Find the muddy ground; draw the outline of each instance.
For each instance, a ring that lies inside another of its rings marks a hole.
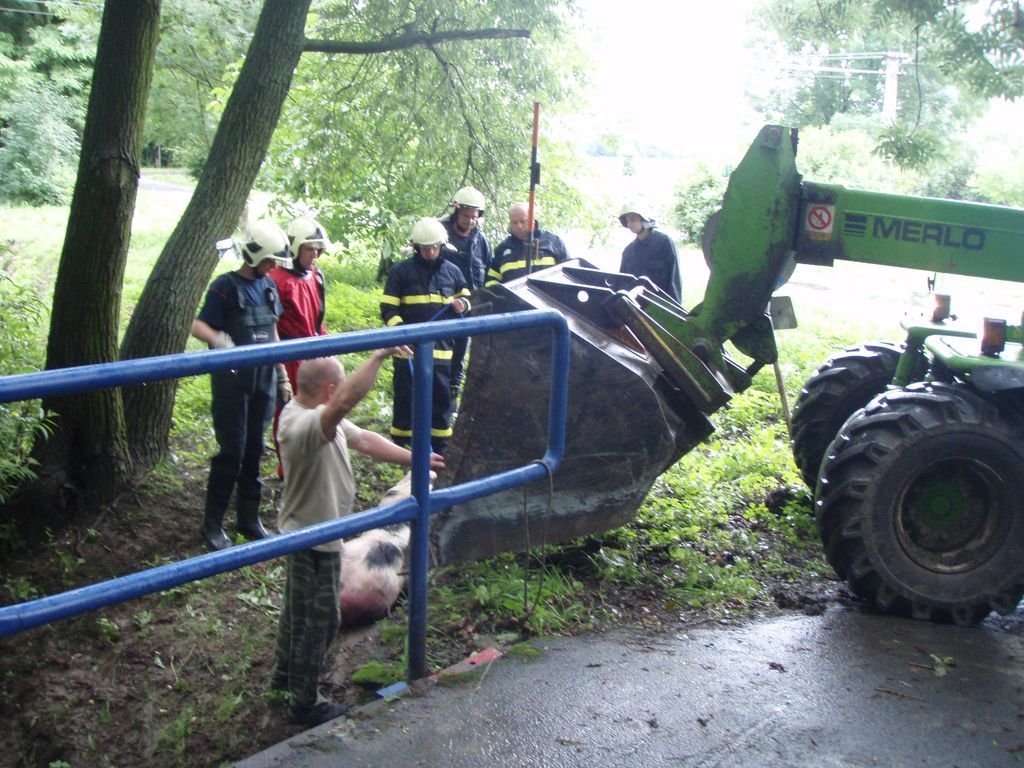
[[[277,560],[0,639],[0,766],[211,766],[249,756],[302,730],[285,722],[285,700],[268,689],[284,564]],[[184,475],[184,486],[164,489],[154,484],[122,496],[114,506],[62,533],[37,552],[4,565],[7,582],[0,598],[5,603],[15,602],[11,595],[42,596],[202,553],[198,532],[204,474]],[[404,670],[399,641],[382,642],[382,633],[405,634],[405,614],[401,600],[391,621],[344,632],[332,650],[324,694],[353,705],[373,698],[380,683],[357,684],[352,675],[375,660],[386,670]],[[599,631],[614,624],[656,626],[694,625],[711,619],[710,614],[667,607],[657,589],[641,587],[619,593],[593,582],[586,591],[595,601],[590,631]],[[436,670],[461,660],[479,648],[516,642],[521,637],[514,625],[498,626],[467,617],[432,617],[428,640],[428,664]],[[809,578],[806,582],[769,585],[770,601],[756,609],[764,614],[788,611],[819,612],[830,602],[849,599],[839,584],[827,579]],[[432,575],[432,590],[444,584],[444,572]]]

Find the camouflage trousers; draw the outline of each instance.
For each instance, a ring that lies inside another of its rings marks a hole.
[[[272,687],[290,691],[292,713],[301,713],[313,707],[318,699],[318,684],[329,645],[337,633],[340,625],[340,577],[341,553],[304,550],[288,555],[286,561],[287,580],[279,623]]]

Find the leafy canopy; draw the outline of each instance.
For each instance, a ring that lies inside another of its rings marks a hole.
[[[63,2],[41,3],[13,0],[7,6],[17,12],[0,13],[0,180],[0,202],[23,202],[36,205],[67,203],[73,185],[98,27],[98,8]]]
[[[218,116],[209,107],[224,84],[225,71],[237,74],[237,65],[247,50],[263,0],[164,0],[161,17],[161,40],[158,48],[145,128],[146,162],[155,164],[159,147],[161,164],[189,168],[198,172],[208,154],[215,130]]]
[[[489,209],[484,221],[493,236],[504,233],[503,207],[528,195],[533,101],[541,101],[547,118],[571,102],[571,96],[583,74],[583,64],[570,36],[571,7],[556,0],[516,0],[401,3],[369,2],[355,5],[332,1],[321,4],[307,26],[307,38],[361,42],[405,34],[493,28],[531,30],[530,38],[445,42],[365,55],[304,54],[262,173],[261,185],[317,214],[343,248],[368,239],[388,252],[404,242],[411,222],[422,215],[442,215],[455,190],[468,184],[478,187],[498,210]],[[579,198],[558,170],[558,164],[573,162],[557,139],[542,131],[541,152],[546,164],[544,180],[548,213],[561,217]]]

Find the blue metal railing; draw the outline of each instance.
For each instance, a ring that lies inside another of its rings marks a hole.
[[[408,676],[411,681],[426,675],[426,601],[429,518],[436,511],[544,478],[558,467],[564,451],[570,339],[565,317],[553,310],[529,310],[524,312],[435,322],[219,350],[188,353],[0,377],[0,403],[128,385],[218,371],[402,345],[414,346],[412,496],[399,502],[285,534],[251,542],[24,603],[0,608],[0,637],[193,581],[394,523],[411,523],[408,605]],[[548,444],[542,457],[523,466],[436,491],[430,489],[429,470],[433,360],[433,340],[546,327],[552,331],[552,379],[548,425]]]

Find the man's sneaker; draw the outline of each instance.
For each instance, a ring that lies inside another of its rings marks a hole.
[[[349,709],[347,705],[326,701],[318,703],[311,708],[299,711],[295,710],[290,710],[288,718],[289,723],[298,725],[313,726],[319,725],[344,715]]]

